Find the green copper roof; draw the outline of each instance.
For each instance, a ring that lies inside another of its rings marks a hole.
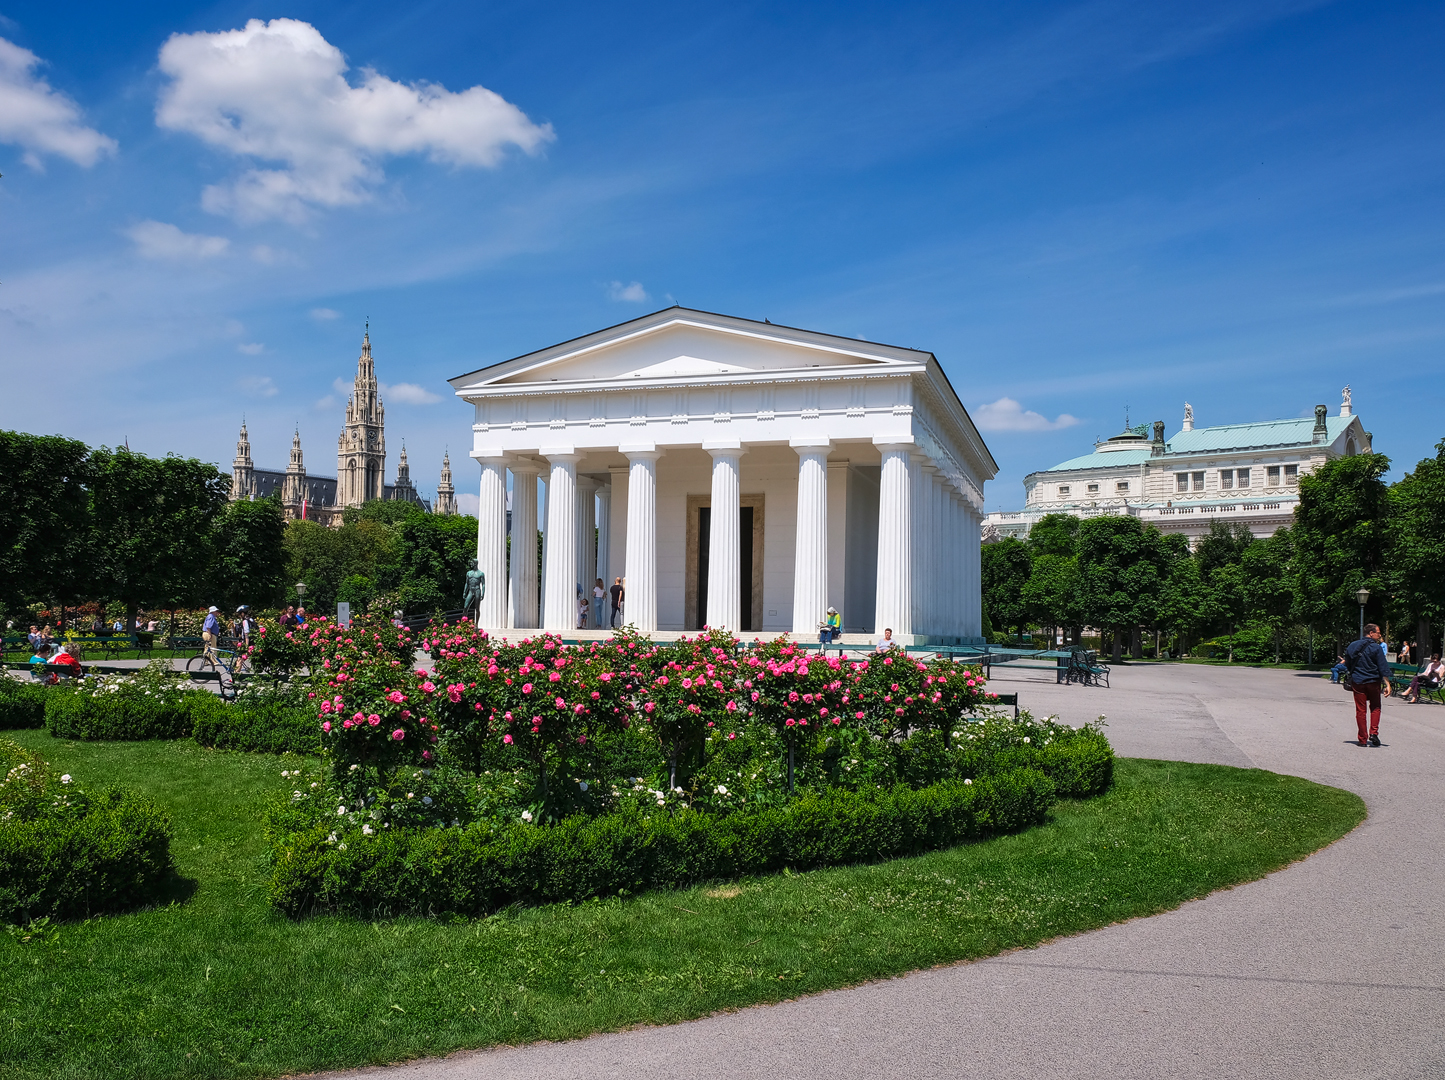
[[[1131,467],[1153,460],[1163,465],[1181,456],[1234,451],[1276,450],[1313,445],[1314,417],[1308,417],[1216,426],[1178,432],[1166,441],[1166,453],[1160,458],[1153,458],[1150,444],[1128,449],[1092,453],[1067,460],[1048,468],[1045,472]],[[1356,420],[1354,416],[1336,416],[1326,417],[1327,443],[1333,443]]]

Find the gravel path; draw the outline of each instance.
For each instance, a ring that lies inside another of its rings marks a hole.
[[[1048,673],[995,670],[998,689],[1019,689],[1024,706],[1077,724],[1106,712],[1110,737],[1120,755],[1255,766],[1343,787],[1364,796],[1371,816],[1359,829],[1332,847],[1267,879],[1209,896],[1177,910],[991,959],[684,1024],[339,1074],[429,1080],[548,1080],[909,1077],[1114,1078],[1445,1077],[1445,729],[1445,706],[1386,703],[1379,750],[1358,748],[1349,698],[1321,677],[1263,670],[1143,665],[1116,670],[1112,690],[1054,685]]]

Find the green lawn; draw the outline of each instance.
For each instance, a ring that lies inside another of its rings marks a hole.
[[[117,744],[64,742],[40,732],[8,733],[84,783],[124,782],[149,790],[174,812],[176,863],[196,887],[192,899],[169,907],[63,927],[22,944],[14,934],[0,934],[0,1077],[230,1077],[337,1068],[494,1044],[568,1038],[639,1023],[665,1023],[998,952],[1176,906],[1215,889],[1259,877],[1338,838],[1365,818],[1363,802],[1347,792],[1257,770],[1122,759],[1113,791],[1092,801],[1059,805],[1051,823],[1023,834],[875,866],[830,870],[582,905],[510,911],[482,920],[361,922],[329,917],[296,922],[275,916],[266,904],[257,805],[270,794],[290,787],[279,775],[289,759],[208,751],[188,741]]]

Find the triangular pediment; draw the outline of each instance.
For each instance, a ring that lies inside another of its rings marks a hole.
[[[452,380],[460,392],[467,387],[512,387],[556,383],[617,383],[746,378],[750,375],[919,363],[928,355],[910,350],[681,309],[670,310]]]

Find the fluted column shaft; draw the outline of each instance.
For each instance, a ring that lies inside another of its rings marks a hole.
[[[740,446],[714,448],[704,445],[713,458],[709,538],[708,591],[703,623],[708,627],[736,632],[741,630],[740,459],[744,451]]]
[[[913,633],[913,519],[912,506],[913,468],[910,458],[911,444],[886,444],[879,444],[882,460],[880,482],[876,589],[875,606],[875,630],[880,635],[885,628],[891,628],[896,636]]]
[[[485,593],[479,605],[476,625],[490,629],[505,629],[507,619],[506,470],[504,458],[500,455],[478,458],[481,468],[478,515],[477,568],[485,575]]]
[[[628,450],[623,448],[629,462],[624,616],[627,623],[644,633],[656,632],[657,627],[657,560],[656,463],[660,453],[654,450]]]
[[[582,596],[591,602],[596,567],[595,546],[596,531],[595,496],[598,485],[595,481],[585,477],[577,477],[577,554],[576,583],[582,587]]]
[[[577,546],[576,523],[576,465],[578,458],[574,453],[543,453],[550,465],[546,530],[545,578],[542,620],[544,630],[561,633],[575,630],[577,618],[576,587]]]
[[[598,486],[597,497],[597,553],[595,571],[592,579],[602,578],[604,590],[610,588],[611,582],[609,577],[610,553],[611,506],[612,489],[609,483]],[[604,622],[608,614],[604,611]],[[590,586],[587,594],[591,596]]]
[[[920,603],[919,619],[915,632],[933,635],[938,633],[940,599],[939,588],[937,527],[935,492],[937,487],[938,469],[926,461],[920,465],[921,502],[919,510],[920,569],[923,577],[914,584]]]
[[[537,483],[538,469],[535,465],[514,463],[512,467],[513,483],[510,583],[511,626],[519,628],[534,628],[538,626],[537,498]]]
[[[969,574],[967,586],[968,598],[966,606],[969,618],[964,632],[970,636],[980,636],[982,632],[981,617],[982,610],[981,589],[981,557],[980,546],[981,516],[971,503],[965,502],[965,517],[963,545],[968,557]]]
[[[966,591],[962,585],[963,578],[961,553],[957,549],[957,540],[963,536],[961,506],[957,492],[952,491],[948,493],[949,534],[951,556],[949,561],[950,569],[949,581],[952,616],[950,620],[950,633],[956,637],[964,634],[965,613],[964,606]]]
[[[795,446],[799,459],[798,490],[794,568],[793,633],[802,640],[815,633],[826,612],[828,563],[827,532],[827,445]]]

